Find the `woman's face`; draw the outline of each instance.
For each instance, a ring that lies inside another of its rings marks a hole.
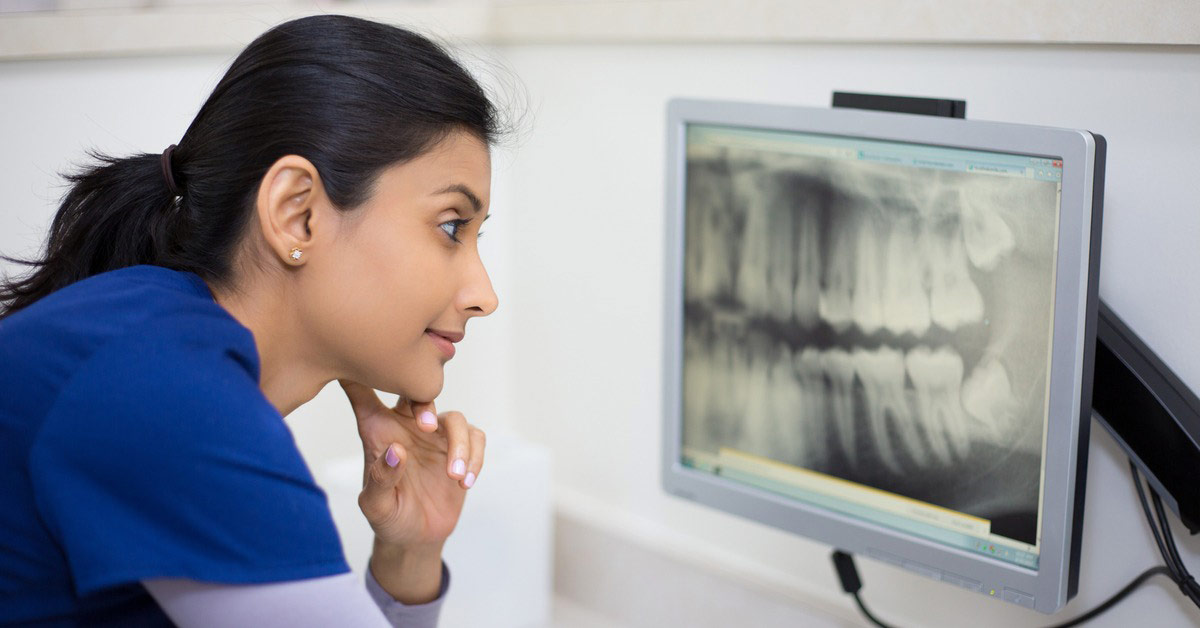
[[[425,155],[381,172],[369,201],[354,210],[340,214],[335,233],[316,250],[301,275],[305,328],[323,330],[317,346],[328,352],[332,369],[342,377],[419,401],[432,401],[443,387],[443,367],[455,350],[451,341],[461,340],[468,319],[493,313],[498,300],[478,252],[477,241],[481,225],[487,215],[490,196],[490,156],[486,145],[470,133],[455,132]]]

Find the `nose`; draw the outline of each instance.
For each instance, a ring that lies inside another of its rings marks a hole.
[[[460,291],[460,307],[469,317],[479,317],[491,315],[498,306],[498,299],[481,258],[476,253],[474,261],[470,264],[463,290]]]

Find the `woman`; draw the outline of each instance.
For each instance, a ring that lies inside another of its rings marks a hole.
[[[497,132],[496,110],[475,80],[437,45],[408,31],[348,17],[318,16],[285,23],[260,36],[234,61],[179,142],[160,154],[107,159],[75,176],[53,222],[45,255],[28,275],[0,287],[0,528],[0,624],[127,625],[434,625],[449,579],[440,551],[483,464],[484,434],[455,412],[437,414],[433,403],[467,320],[493,312],[498,304],[476,246],[490,190],[489,146]],[[282,419],[337,378],[356,413],[366,463],[360,505],[376,534],[365,587],[349,573],[324,495],[315,484]],[[383,406],[373,388],[401,394],[394,409]]]

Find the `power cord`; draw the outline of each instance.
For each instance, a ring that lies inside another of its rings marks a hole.
[[[1136,466],[1131,459],[1130,468],[1142,507],[1156,542],[1170,572],[1170,576],[1180,589],[1182,593],[1198,606],[1200,606],[1200,586],[1188,571],[1179,555],[1160,497],[1152,487],[1148,487],[1154,507],[1154,515],[1152,515],[1150,506],[1147,502],[1142,480]]]
[[[1066,622],[1054,625],[1048,628],[1069,628],[1091,620],[1110,609],[1154,576],[1161,575],[1169,577],[1192,602],[1200,608],[1200,585],[1187,570],[1180,557],[1159,496],[1152,487],[1148,488],[1152,500],[1148,503],[1139,472],[1131,459],[1130,465],[1133,478],[1143,510],[1162,556],[1166,564],[1152,567],[1142,572],[1123,588],[1089,611]],[[844,592],[852,595],[862,614],[873,624],[882,628],[894,628],[876,617],[867,609],[860,595],[862,584],[852,555],[836,549],[831,556]],[[1155,506],[1152,512],[1150,502]]]

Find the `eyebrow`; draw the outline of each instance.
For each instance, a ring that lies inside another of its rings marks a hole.
[[[434,195],[457,193],[461,194],[469,200],[476,214],[480,212],[482,208],[482,204],[479,198],[466,185],[459,183],[454,183],[434,193]]]

